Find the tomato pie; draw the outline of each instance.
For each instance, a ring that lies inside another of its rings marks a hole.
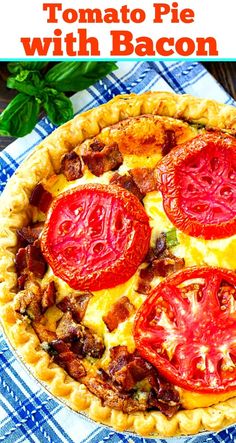
[[[1,319],[6,335],[32,373],[58,398],[64,401],[69,407],[119,431],[132,431],[144,436],[171,436],[195,434],[204,430],[216,431],[236,422],[236,109],[213,101],[163,92],[150,92],[140,95],[124,95],[116,97],[108,103],[78,116],[55,131],[34,150],[9,181],[1,197],[0,276],[1,293],[0,297]]]

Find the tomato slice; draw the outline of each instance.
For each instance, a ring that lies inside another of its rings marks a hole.
[[[128,191],[114,185],[88,184],[73,189],[63,193],[54,201],[50,208],[41,240],[41,245],[44,256],[55,274],[69,284],[72,288],[83,290],[98,290],[113,287],[128,280],[135,272],[145,256],[149,247],[150,239],[150,232],[149,221],[143,207],[136,197]]]
[[[192,267],[174,274],[162,281],[152,292],[137,312],[134,327],[134,336],[137,348],[140,354],[155,366],[161,374],[174,384],[193,391],[206,392],[221,392],[236,389],[236,273],[225,269],[205,267]]]
[[[213,239],[228,237],[236,233],[236,139],[228,135],[220,133],[208,133],[199,136],[186,143],[175,148],[158,163],[155,173],[163,198],[164,209],[168,217],[177,228],[191,236]]]

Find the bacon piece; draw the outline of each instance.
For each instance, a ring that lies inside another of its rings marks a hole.
[[[133,354],[129,353],[126,346],[117,346],[110,349],[110,353],[111,361],[109,365],[108,370],[113,382],[117,383],[125,391],[129,391],[135,386],[137,382],[147,377],[152,369],[152,365],[151,365],[145,360],[136,353]]]
[[[148,397],[148,409],[156,409],[163,413],[163,414],[169,418],[173,417],[174,414],[179,410],[180,406],[180,404],[172,404],[164,402],[160,399],[159,399],[157,394],[156,393],[152,388],[151,390]]]
[[[69,357],[68,355],[65,357],[60,356],[60,360],[64,362],[65,360],[65,363],[66,369],[70,376],[73,378],[78,381],[83,377],[86,375],[86,369],[78,358],[74,358],[74,354],[72,352]]]
[[[151,265],[149,265],[145,268],[140,270],[139,277],[140,277],[139,280],[137,290],[138,293],[144,294],[148,294],[151,289],[151,285],[150,284],[152,280],[154,277],[154,273],[153,269]]]
[[[152,262],[151,266],[153,270],[154,276],[160,276],[165,277],[172,273],[177,271],[181,269],[185,266],[185,262],[183,258],[180,258],[173,255],[169,253],[167,256],[159,259],[157,259]]]
[[[176,145],[176,140],[175,131],[170,129],[169,130],[165,130],[165,138],[164,143],[162,146],[162,155],[164,156],[168,154]]]
[[[50,281],[46,287],[43,292],[41,303],[42,309],[43,314],[47,309],[55,304],[56,296],[56,289],[54,281]]]
[[[16,271],[18,275],[22,274],[26,269],[34,274],[36,277],[41,278],[43,277],[46,271],[46,267],[47,265],[41,252],[40,248],[33,244],[34,245],[29,245],[25,248],[20,248],[16,255],[15,261]]]
[[[36,185],[31,194],[29,201],[30,204],[37,207],[39,210],[45,213],[47,212],[51,203],[53,198],[51,193],[46,190],[45,189],[41,183],[40,183]]]
[[[40,248],[33,244],[26,247],[26,255],[27,267],[31,273],[32,272],[35,276],[42,279],[46,271],[47,265],[41,252]]]
[[[61,319],[57,327],[56,332],[58,338],[67,342],[72,342],[72,348],[76,353],[82,357],[86,356],[90,356],[94,358],[101,358],[104,352],[105,348],[104,344],[101,338],[90,330],[90,329],[82,325],[77,323],[73,320],[71,312],[66,312]]]
[[[157,190],[157,186],[156,181],[154,177],[154,169],[150,168],[135,168],[129,171],[129,172],[138,188],[142,194],[146,194],[153,191]]]
[[[136,292],[143,294],[147,294],[149,293],[151,289],[151,285],[147,281],[143,280],[140,279],[138,283],[138,288],[137,286]]]
[[[55,333],[53,331],[49,331],[43,324],[33,321],[32,324],[32,326],[39,338],[40,342],[49,342],[54,340],[57,338]]]
[[[157,239],[156,243],[154,248],[150,248],[144,260],[150,264],[147,267],[141,270],[139,276],[140,277],[138,285],[137,292],[144,294],[150,293],[151,287],[150,283],[155,276],[160,276],[164,277],[183,268],[185,264],[184,259],[175,256],[167,249],[166,244],[166,233],[161,233]]]
[[[121,393],[113,386],[103,380],[96,377],[86,378],[83,382],[87,387],[90,391],[102,400],[104,406],[108,406],[114,409],[124,411],[122,412],[128,413],[146,410],[146,400],[140,401],[136,400],[126,393]]]
[[[15,265],[16,271],[18,278],[18,285],[19,289],[23,289],[30,273],[33,273],[35,277],[42,278],[46,271],[47,265],[42,254],[40,248],[35,243],[24,248],[20,248],[17,253],[15,259]]]
[[[42,294],[41,289],[38,283],[33,281],[27,281],[25,290],[17,294],[15,298],[15,308],[16,312],[18,312],[23,315],[27,315],[31,319],[37,321],[40,319],[42,314],[41,309],[41,300]]]
[[[145,294],[149,292],[151,288],[150,284],[153,278],[158,276],[165,277],[181,269],[185,266],[185,262],[183,258],[180,258],[173,255],[167,250],[163,257],[156,259],[152,259],[151,263],[145,268],[140,271],[139,277],[140,277],[138,285],[137,292]]]
[[[90,148],[95,152],[101,152],[105,146],[106,145],[102,142],[96,139],[90,144]]]
[[[70,345],[66,343],[62,340],[61,339],[57,339],[55,340],[54,340],[49,343],[47,343],[46,348],[47,352],[51,355],[56,355],[70,351]],[[44,348],[46,347],[44,346],[43,346]]]
[[[18,230],[17,231],[18,238],[23,245],[32,244],[38,239],[43,229],[44,223],[42,222],[38,222],[40,223],[35,223],[35,224],[24,227]]]
[[[78,295],[72,294],[69,296],[64,297],[57,305],[57,307],[63,311],[63,312],[70,311],[74,320],[79,323],[80,322],[81,322],[85,314],[89,301],[93,295],[90,291],[86,293]]]
[[[24,274],[20,275],[17,279],[17,285],[19,290],[23,290],[24,289],[27,278],[27,274]]]
[[[85,328],[84,338],[83,351],[84,355],[93,357],[94,358],[101,358],[105,350],[105,347],[103,342],[102,339],[95,334],[90,331],[89,328]]]
[[[149,378],[149,381],[152,387],[148,399],[148,408],[152,408],[160,410],[164,414],[169,418],[173,416],[177,411],[180,407],[180,397],[178,392],[172,384],[158,376],[157,372],[154,368]]]
[[[83,176],[82,167],[82,163],[80,158],[75,151],[72,151],[64,155],[61,161],[61,171],[65,176],[68,181],[72,181],[80,178]]]
[[[92,173],[97,176],[101,176],[105,172],[114,170],[118,169],[121,164],[123,163],[123,159],[122,155],[119,150],[117,143],[115,143],[109,146],[105,146],[102,150],[95,150],[97,151],[92,150],[85,155],[82,156],[84,162]]]
[[[77,357],[70,349],[69,345],[61,340],[54,340],[48,344],[48,352],[52,355],[55,362],[60,366],[66,370],[71,377],[78,381],[86,375],[86,371],[81,361]]]
[[[110,356],[111,362],[110,362],[108,370],[111,377],[124,366],[128,364],[130,355],[126,346],[117,345],[119,346],[112,347],[110,350]]]
[[[56,329],[56,334],[59,339],[68,342],[75,340],[81,335],[80,333],[81,327],[79,330],[79,325],[73,321],[73,320],[72,316],[70,312],[66,312],[62,317],[59,322]]]
[[[120,186],[125,189],[134,194],[141,202],[142,198],[143,200],[144,194],[141,193],[138,187],[135,183],[132,177],[128,175],[120,175],[119,173],[115,173],[111,179],[110,182],[110,184],[114,184]]]
[[[117,302],[113,304],[109,312],[104,316],[103,315],[103,320],[107,327],[110,332],[111,332],[117,328],[119,324],[127,319],[131,314],[134,310],[134,306],[133,305],[126,296],[122,296]]]
[[[26,255],[27,257],[26,248],[19,248],[18,252],[16,253],[15,262],[15,266],[17,275],[20,276],[21,274],[27,266],[27,262]]]

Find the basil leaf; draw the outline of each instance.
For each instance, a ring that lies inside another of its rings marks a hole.
[[[41,88],[40,86],[36,86],[29,80],[28,82],[27,80],[23,81],[19,81],[15,78],[17,77],[9,77],[7,80],[7,87],[12,89],[16,89],[17,91],[22,92],[31,96],[40,96],[40,95],[42,91],[42,88],[43,86],[41,82]]]
[[[5,109],[0,116],[0,132],[13,136],[17,137],[21,137],[32,131],[37,122],[40,107],[39,100],[34,97],[21,93],[19,93],[8,105]]]
[[[18,74],[19,73],[23,70],[34,70],[39,71],[45,68],[48,64],[48,62],[10,62],[12,63],[8,63],[7,67],[10,73],[14,74]]]
[[[45,76],[45,80],[51,87],[55,88],[59,91],[68,92],[74,92],[82,90],[86,88],[111,72],[117,69],[117,66],[115,62],[62,62],[57,64],[47,72]]]
[[[10,136],[9,132],[6,130],[2,128],[1,129],[1,124],[0,126],[0,136]]]
[[[63,92],[60,93],[53,89],[45,88],[43,92],[45,96],[44,103],[43,101],[43,106],[48,116],[52,123],[58,126],[73,118],[73,110],[72,103],[69,98],[65,96]]]
[[[37,96],[40,97],[42,90],[44,87],[44,79],[43,81],[39,72],[34,72],[26,70],[25,70],[15,76],[10,76],[7,80],[7,87],[18,90],[20,92],[22,92],[33,96]]]
[[[172,229],[166,232],[166,243],[167,247],[171,248],[178,245],[179,243],[178,239],[177,238],[177,233],[175,228],[172,228]]]

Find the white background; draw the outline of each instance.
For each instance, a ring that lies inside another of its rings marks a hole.
[[[100,58],[111,58],[112,40],[110,34],[110,30],[130,30],[134,35],[133,44],[136,37],[147,36],[155,41],[162,37],[172,37],[176,40],[181,37],[189,37],[194,40],[198,37],[214,36],[217,41],[218,49],[218,58],[236,58],[236,0],[178,0],[179,10],[190,7],[195,13],[195,21],[191,24],[178,23],[178,24],[171,23],[171,15],[165,16],[163,24],[153,24],[154,12],[153,3],[165,3],[171,6],[174,1],[164,0],[160,1],[142,0],[62,0],[6,0],[1,4],[0,25],[0,59],[27,58],[20,37],[54,37],[54,30],[59,27],[63,32],[63,37],[68,33],[72,32],[77,36],[77,28],[87,28],[88,36],[94,36],[99,40]],[[63,9],[70,8],[76,9],[83,8],[102,8],[100,9],[113,8],[119,10],[122,5],[126,5],[131,9],[140,8],[146,11],[146,21],[140,24],[122,24],[88,24],[78,23],[66,24],[58,13],[59,20],[58,24],[47,23],[48,13],[43,10],[42,3],[62,3]],[[53,58],[53,46],[44,58]],[[176,52],[171,58],[181,58]],[[61,58],[68,57],[64,46],[64,54]],[[135,52],[128,58],[137,58]],[[157,52],[156,58],[161,58]],[[190,57],[196,57],[195,52]],[[39,59],[38,54],[34,56]]]

